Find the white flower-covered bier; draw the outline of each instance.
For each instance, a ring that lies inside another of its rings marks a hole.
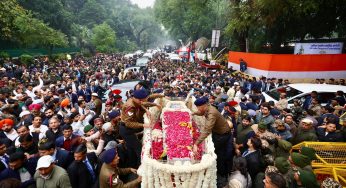
[[[155,106],[149,109],[152,118],[148,118],[145,114],[144,119],[144,123],[149,123],[149,119],[157,121],[162,116],[162,126],[163,132],[146,128],[144,131],[142,154],[142,163],[137,173],[142,176],[142,180],[141,187],[146,188],[189,188],[193,187],[200,188],[211,188],[216,187],[216,156],[214,152],[214,145],[211,136],[208,136],[204,142],[204,149],[200,161],[190,160],[180,160],[174,157],[170,159],[170,155],[166,156],[168,161],[157,160],[152,157],[151,150],[153,139],[160,139],[163,137],[164,142],[167,140],[166,136],[173,136],[175,135],[166,134],[165,128],[169,129],[169,126],[166,126],[164,118],[166,112],[186,112],[189,114],[190,122],[179,122],[182,127],[189,129],[192,121],[196,122],[197,126],[201,126],[205,121],[204,117],[191,116],[191,112],[184,102],[176,101],[170,101],[164,98],[162,99],[158,99],[154,102],[166,107],[161,112]],[[164,146],[168,155],[169,151],[167,143],[164,143]],[[193,105],[191,107],[194,111],[196,108],[193,104],[193,100],[189,103]],[[191,140],[189,142],[181,143],[189,145]],[[185,159],[191,157],[181,156]],[[185,129],[181,129],[178,127],[179,131],[181,130],[185,131]],[[183,146],[184,149],[192,149]],[[175,143],[169,143],[172,145]]]

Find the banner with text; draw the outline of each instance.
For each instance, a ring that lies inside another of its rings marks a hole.
[[[343,42],[333,42],[331,43],[296,43],[295,46],[294,54],[342,54]]]

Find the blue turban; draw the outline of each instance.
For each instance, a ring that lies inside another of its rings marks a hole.
[[[163,89],[157,89],[152,92],[154,93],[162,93],[163,91]]]
[[[107,150],[103,153],[102,157],[102,161],[106,163],[107,164],[111,163],[117,154],[117,152],[116,148],[112,148],[112,149]]]
[[[134,97],[138,99],[143,99],[147,98],[149,94],[148,93],[145,89],[141,89],[139,90],[135,90],[133,94]]]
[[[206,97],[200,97],[199,99],[198,97],[194,103],[196,106],[201,106],[207,103],[208,103],[208,98]]]
[[[119,111],[113,111],[108,114],[109,119],[112,119],[118,117],[120,115]]]

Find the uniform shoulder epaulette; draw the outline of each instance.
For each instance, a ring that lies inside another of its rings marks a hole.
[[[132,106],[127,106],[124,111],[124,113],[127,113],[131,110],[136,108]]]

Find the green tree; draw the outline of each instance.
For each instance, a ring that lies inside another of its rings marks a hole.
[[[56,46],[59,39],[66,38],[62,36],[65,34],[71,46],[79,47],[91,52],[96,51],[91,39],[92,31],[93,26],[106,22],[114,31],[117,31],[117,37],[120,43],[116,45],[118,51],[134,49],[157,45],[159,40],[163,35],[160,24],[155,19],[152,8],[141,9],[127,0],[4,0],[0,2],[0,45],[7,46],[8,43],[14,46],[20,45],[26,47],[48,46],[46,43],[51,43]],[[44,26],[43,24],[58,31],[53,33],[50,29],[47,30],[48,34],[41,30]],[[43,35],[50,36],[57,35],[56,38],[43,39]],[[19,31],[26,34],[22,36]],[[57,39],[57,41],[50,40]],[[37,26],[32,24],[38,24]],[[30,23],[31,25],[25,24]]]
[[[248,40],[249,34],[250,29],[260,27],[261,23],[261,18],[259,14],[258,14],[260,9],[260,5],[257,0],[253,1],[231,0],[230,3],[230,10],[231,8],[230,15],[231,19],[230,19],[226,28],[225,27],[225,31],[228,35],[232,35],[234,39],[235,38],[237,43],[238,43],[240,51],[244,51],[248,50],[246,45]]]
[[[0,1],[0,26],[1,24],[0,31],[0,39],[3,40],[14,40],[15,37],[17,33],[16,34],[16,29],[14,24],[14,20],[15,20],[17,16],[25,16],[26,14],[26,10],[21,7],[16,1],[17,0],[4,0]]]
[[[61,1],[63,5],[69,13],[70,11],[74,16],[79,14],[87,0],[61,0]]]
[[[206,35],[210,35],[213,23],[212,18],[214,17],[209,14],[211,11],[210,7],[206,6],[208,4],[208,0],[204,1],[194,0],[189,1],[177,0],[157,0],[154,6],[155,14],[157,18],[174,38],[179,39],[186,40],[190,38],[195,40],[202,36]]]
[[[143,48],[155,45],[157,45],[159,40],[163,35],[160,25],[156,20],[152,8],[141,9],[137,6],[133,5],[128,1],[120,0],[98,0],[105,6],[105,10],[108,16],[107,15],[106,23],[110,25],[117,33],[117,38],[119,38],[116,43],[120,42],[122,44],[129,44],[131,48],[135,46]],[[123,45],[117,45],[117,49],[121,51],[123,50],[127,51],[129,49]],[[125,40],[119,40],[123,38]],[[132,44],[135,43],[135,45]]]
[[[78,19],[77,22],[79,24],[87,26],[88,28],[92,28],[94,25],[103,23],[106,18],[106,11],[104,6],[96,1],[97,0],[87,0],[83,7],[77,16]]]
[[[116,45],[116,49],[120,51],[129,52],[134,52],[137,48],[138,50],[138,47],[135,42],[134,42],[130,40],[125,36],[123,37],[121,37],[117,39]]]
[[[269,44],[271,53],[283,53],[281,45],[293,41],[302,41],[308,39],[317,39],[323,37],[330,37],[333,35],[345,36],[344,26],[346,15],[344,10],[346,9],[345,0],[330,1],[324,0],[319,1],[311,0],[289,0],[285,1],[267,0],[230,0],[230,18],[226,30],[227,35],[231,38],[236,39],[232,41],[234,42],[242,52],[246,50],[246,43],[250,47],[250,51],[259,51],[265,44]]]
[[[93,46],[91,43],[91,39],[92,33],[91,29],[90,29],[85,26],[77,24],[74,24],[71,26],[72,30],[72,34],[73,36],[71,38],[71,45],[85,49],[89,51],[89,52],[93,52]]]
[[[29,15],[26,15],[22,16],[18,16],[14,21],[15,26],[18,32],[17,35],[20,42],[24,47],[45,47],[51,49],[54,47],[61,46],[67,46],[68,42],[66,37],[62,32],[54,30],[54,29],[48,26],[40,20],[33,18]]]
[[[93,31],[92,38],[92,43],[95,47],[98,52],[106,53],[107,52],[111,52],[115,50],[116,33],[115,32],[106,22],[103,23],[99,25],[95,25],[92,30]]]
[[[33,12],[33,16],[38,19],[42,20],[46,23],[51,27],[55,29],[59,30],[68,35],[70,34],[71,30],[71,25],[74,21],[74,17],[73,12],[71,12],[65,8],[64,4],[64,0],[17,0],[21,6],[30,11]]]
[[[144,9],[140,10],[135,14],[130,22],[130,25],[132,33],[137,45],[142,47],[143,49],[147,44],[145,43],[154,43],[156,38],[160,33],[161,30],[155,20],[154,17],[148,9]]]
[[[16,1],[12,0],[6,0],[0,2],[0,11],[1,21],[4,26],[1,30],[1,40],[10,40],[18,43],[23,47],[42,47],[46,48],[50,50],[57,46],[67,46],[68,43],[66,37],[62,32],[55,30],[47,25],[41,20],[34,18],[30,12],[22,8]]]
[[[196,41],[198,38],[205,37],[209,39],[211,38],[212,29],[219,29],[223,30],[227,23],[229,15],[229,0],[202,0],[204,1],[196,0],[185,1],[181,0],[156,0],[154,7],[155,17],[156,15],[157,20],[161,22],[164,27],[172,37],[176,40],[181,39],[184,41],[191,40]],[[220,34],[223,35],[223,32]]]

